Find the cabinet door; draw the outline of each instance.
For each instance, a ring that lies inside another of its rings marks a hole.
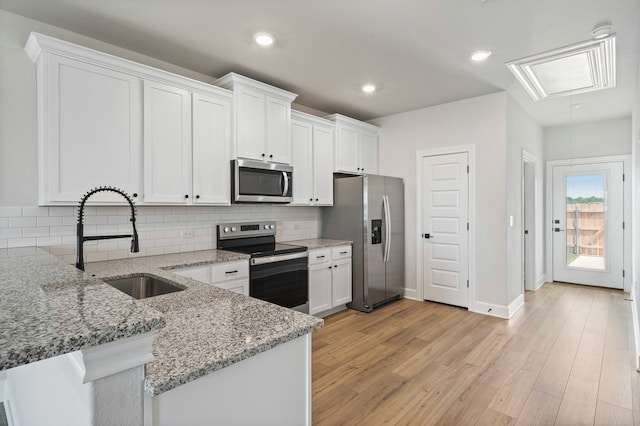
[[[142,121],[140,79],[128,75],[70,59],[48,55],[39,75],[43,98],[39,100],[42,137],[40,151],[40,181],[39,202],[44,205],[77,203],[87,191],[97,186],[115,186],[130,194],[139,193],[139,182]],[[123,202],[122,198],[111,193],[98,193],[90,200]]]
[[[332,275],[332,307],[334,307],[348,303],[352,301],[352,282],[351,259],[341,259],[333,262]]]
[[[211,265],[201,265],[199,266],[187,267],[174,270],[172,272],[178,275],[196,280],[197,281],[208,284],[211,284]]]
[[[334,168],[336,172],[345,172],[358,173],[359,171],[358,153],[359,133],[358,129],[344,125],[338,124],[337,129],[335,159]]]
[[[267,153],[266,160],[286,164],[291,164],[291,144],[290,140],[291,106],[290,102],[283,101],[272,97],[266,97],[266,104],[267,130]]]
[[[313,198],[313,168],[311,160],[313,155],[312,148],[313,144],[312,139],[312,133],[313,127],[309,124],[293,120],[292,119],[291,128],[292,155],[293,175],[293,202],[290,204],[301,205],[311,205]]]
[[[360,135],[360,150],[359,154],[360,160],[360,172],[370,174],[378,174],[378,145],[377,134],[374,134],[363,131]]]
[[[231,291],[249,296],[249,283],[248,279],[241,279],[243,280],[238,280],[227,282],[215,284],[214,285],[221,288]]]
[[[329,206],[333,205],[333,159],[334,133],[332,128],[327,128],[314,126],[313,131],[313,185],[314,205]]]
[[[230,134],[230,101],[193,93],[192,98],[192,107],[193,181],[193,203],[204,204],[230,205],[230,156],[229,152],[231,143]]]
[[[331,264],[329,263],[319,263],[321,264],[309,265],[309,314],[311,315],[330,309],[332,305]]]
[[[265,94],[245,88],[237,87],[235,96],[236,104],[235,109],[237,116],[234,117],[236,137],[236,156],[251,159],[264,160],[266,156],[266,129]]]
[[[185,203],[189,201],[191,173],[191,112],[190,93],[184,90],[154,82],[144,81],[144,201],[154,203]]]

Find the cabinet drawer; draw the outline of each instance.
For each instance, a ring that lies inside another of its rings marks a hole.
[[[189,278],[208,284],[212,283],[211,282],[211,266],[207,264],[208,265],[202,265],[182,268],[172,271],[177,275],[183,276]]]
[[[241,280],[236,280],[228,282],[217,284],[214,286],[249,296],[249,283],[248,279],[239,279]]]
[[[330,247],[325,249],[311,250],[308,255],[308,261],[309,265],[332,261],[331,260],[331,251]]]
[[[211,270],[211,283],[215,285],[219,282],[246,277],[249,277],[249,269],[248,260],[241,260],[243,261],[228,262],[212,265]]]
[[[332,259],[335,260],[345,258],[350,258],[352,255],[352,248],[349,244],[349,246],[345,246],[335,247],[332,250]]]

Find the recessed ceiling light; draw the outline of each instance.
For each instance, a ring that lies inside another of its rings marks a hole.
[[[487,50],[479,50],[472,53],[471,59],[476,62],[485,60],[486,59],[492,54],[492,52]]]
[[[362,86],[362,91],[366,93],[371,93],[375,91],[376,90],[376,86],[372,84],[366,84]]]
[[[275,40],[273,36],[271,34],[264,32],[260,32],[255,34],[254,34],[253,38],[256,43],[262,46],[269,46],[273,44]]]

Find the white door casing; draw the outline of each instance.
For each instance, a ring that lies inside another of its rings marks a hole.
[[[565,165],[558,165],[553,167],[553,279],[564,282],[623,289],[624,254],[624,235],[623,231],[624,215],[624,190],[623,185],[624,163],[620,161]],[[569,216],[581,216],[588,213],[580,213],[580,206],[574,215],[567,211],[567,197],[571,196],[569,187],[571,181],[580,182],[586,178],[602,180],[602,195],[604,199],[604,227],[599,230],[592,229],[574,230],[576,221],[579,229],[585,227],[581,222],[590,222],[594,220],[583,219],[577,220]],[[605,236],[599,240],[597,245],[590,244],[586,249],[597,253],[579,254],[585,249],[575,248],[581,246],[575,239],[584,240],[579,235],[585,232],[594,232],[594,236],[601,232]],[[580,253],[573,253],[576,249]]]
[[[423,260],[422,271],[423,299],[465,307],[469,307],[469,235],[468,231],[469,215],[469,177],[468,172],[469,156],[467,152],[422,157],[422,191],[420,197],[422,217],[421,234]]]

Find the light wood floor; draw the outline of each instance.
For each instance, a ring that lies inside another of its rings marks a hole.
[[[635,371],[631,306],[627,294],[617,291],[548,282],[537,292],[527,292],[525,306],[508,321],[445,305],[404,299],[367,314],[351,310],[341,312],[325,319],[325,328],[313,333],[313,425],[441,424],[446,425],[640,425],[640,374]]]

